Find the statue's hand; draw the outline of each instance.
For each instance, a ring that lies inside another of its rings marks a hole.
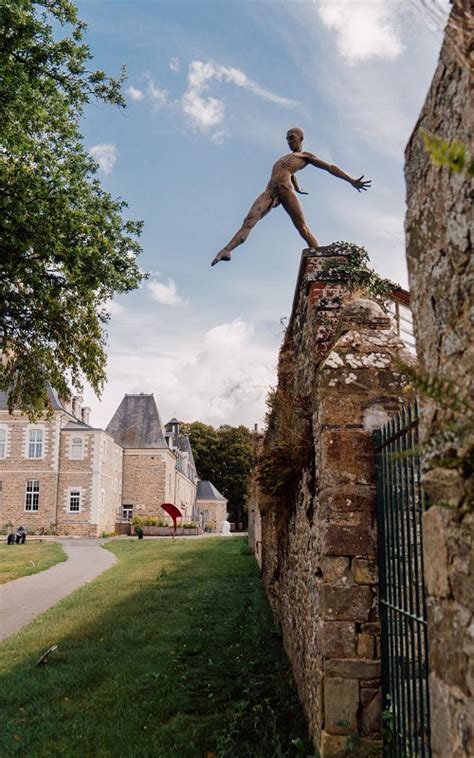
[[[363,181],[364,177],[364,175],[362,175],[362,176],[356,179],[352,180],[352,186],[359,192],[363,190],[364,191],[371,187],[371,180],[367,180]]]
[[[297,188],[296,191],[300,194],[304,195],[308,195],[309,193],[306,191],[304,191],[299,188]]]

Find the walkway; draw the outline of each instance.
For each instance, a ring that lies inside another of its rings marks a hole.
[[[60,539],[68,558],[67,561],[58,564],[45,571],[26,577],[22,577],[0,586],[0,641],[11,635],[75,590],[95,578],[116,562],[116,557],[110,552],[102,548],[96,539]]]

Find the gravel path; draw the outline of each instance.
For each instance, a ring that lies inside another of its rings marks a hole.
[[[69,560],[31,576],[19,578],[0,586],[0,641],[10,636],[75,590],[95,578],[116,562],[116,557],[110,552],[102,548],[100,541],[89,539],[60,539]]]

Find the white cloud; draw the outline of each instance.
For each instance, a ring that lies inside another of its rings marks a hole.
[[[154,110],[159,110],[163,108],[167,105],[168,101],[168,91],[164,89],[157,86],[154,81],[150,74],[145,74],[148,81],[147,86],[147,94],[150,101]]]
[[[144,97],[144,93],[140,89],[133,86],[131,86],[127,88],[126,92],[133,101],[139,101],[143,99]]]
[[[180,70],[180,63],[178,58],[176,57],[172,57],[168,63],[170,70],[174,72],[174,73],[178,73]]]
[[[151,294],[153,298],[163,305],[174,306],[182,304],[186,304],[186,302],[177,292],[177,287],[175,281],[171,278],[167,278],[167,282],[162,282],[158,280],[159,274],[155,274],[155,278],[152,278],[145,283],[145,287]]]
[[[281,106],[288,107],[295,107],[299,102],[278,95],[257,84],[248,78],[244,72],[239,69],[215,64],[211,62],[194,61],[189,65],[188,74],[188,87],[182,98],[182,105],[183,111],[188,118],[192,127],[203,132],[208,132],[222,124],[224,119],[225,110],[224,101],[209,94],[210,85],[212,81],[230,83],[240,88],[244,88],[262,98]],[[222,140],[223,134],[221,130],[219,135],[214,134],[214,139]]]
[[[91,147],[89,152],[98,164],[100,169],[106,174],[111,174],[117,160],[118,154],[116,146],[112,144],[98,144]]]
[[[112,316],[121,314],[125,311],[124,306],[113,300],[109,300],[105,305],[105,310]]]
[[[401,54],[403,47],[396,24],[397,4],[390,0],[329,0],[317,0],[316,5],[317,11],[324,25],[336,33],[337,45],[339,52],[348,63],[352,64],[375,57],[389,60],[393,60]]]
[[[106,387],[103,400],[100,404],[90,392],[86,393],[88,403],[93,409],[93,423],[105,428],[125,393],[153,392],[164,422],[173,415],[187,421],[198,420],[217,426],[226,423],[234,425],[262,423],[265,411],[265,400],[269,387],[275,383],[276,346],[268,343],[256,334],[252,325],[240,318],[220,324],[206,331],[192,330],[192,324],[175,325],[174,330],[166,328],[162,322],[148,321],[145,314],[130,313],[126,325],[133,321],[133,330],[127,342],[119,346],[113,336],[114,325],[111,326],[111,347],[109,351],[108,372],[112,379]],[[135,331],[137,319],[142,330]]]

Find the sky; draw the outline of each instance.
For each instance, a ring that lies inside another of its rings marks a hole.
[[[153,392],[165,424],[173,415],[184,421],[199,420],[214,425],[263,423],[267,390],[275,383],[278,351],[290,311],[300,257],[305,244],[280,206],[259,222],[244,245],[236,249],[231,262],[209,267],[213,258],[235,233],[256,197],[265,189],[274,161],[289,151],[284,138],[289,127],[300,126],[305,132],[304,148],[353,175],[372,179],[372,189],[360,194],[348,184],[310,166],[298,175],[299,185],[310,194],[301,198],[307,222],[322,244],[344,239],[366,247],[375,270],[407,287],[404,240],[405,189],[403,175],[404,149],[414,127],[436,66],[448,4],[445,0],[76,0],[81,18],[88,24],[87,41],[94,55],[93,66],[118,76],[121,64],[127,65],[126,110],[95,103],[88,107],[81,126],[85,144],[100,166],[99,176],[106,191],[129,202],[128,217],[145,221],[139,264],[150,276],[138,291],[117,297],[110,305],[111,317],[108,327],[108,381],[100,400],[86,387],[83,401],[92,408],[91,423],[105,428],[125,393]]]

